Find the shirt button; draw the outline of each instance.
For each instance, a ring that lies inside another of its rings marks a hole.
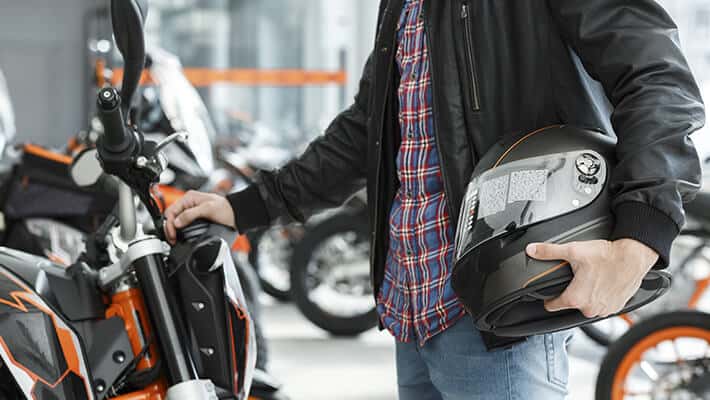
[[[390,49],[386,46],[383,47],[379,50],[383,53],[387,53],[389,50]]]
[[[375,143],[375,146],[378,147],[380,146],[380,142],[378,139]]]

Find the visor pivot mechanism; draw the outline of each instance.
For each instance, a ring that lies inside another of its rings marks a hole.
[[[575,162],[576,167],[579,173],[586,177],[592,177],[598,174],[601,169],[602,161],[594,155],[589,153],[585,153],[579,156]]]

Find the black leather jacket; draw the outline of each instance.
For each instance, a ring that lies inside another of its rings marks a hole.
[[[652,0],[514,0],[425,0],[425,23],[432,63],[433,95],[436,139],[452,221],[457,221],[460,203],[477,160],[498,140],[511,140],[537,128],[555,124],[569,124],[596,128],[618,137],[618,163],[611,180],[616,218],[615,238],[634,238],[654,248],[667,264],[670,246],[684,222],[683,202],[689,200],[700,187],[700,162],[689,135],[704,125],[704,109],[698,88],[680,48],[675,24],[661,6]],[[257,185],[229,197],[241,231],[271,223],[277,219],[302,221],[318,209],[337,206],[366,184],[372,233],[372,278],[376,294],[383,278],[390,206],[398,186],[394,162],[400,138],[396,91],[398,80],[394,57],[396,48],[396,26],[404,0],[382,0],[378,33],[353,105],[334,119],[324,135],[313,141],[304,154],[278,171],[260,173]]]

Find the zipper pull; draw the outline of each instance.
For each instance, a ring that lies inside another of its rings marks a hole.
[[[467,3],[463,3],[461,9],[461,19],[467,19],[469,15],[468,14],[468,5]]]

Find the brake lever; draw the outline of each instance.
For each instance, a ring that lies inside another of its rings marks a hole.
[[[166,138],[156,145],[155,151],[156,153],[176,141],[182,143],[186,142],[190,133],[183,131],[179,131],[181,132],[176,132],[172,134]]]

